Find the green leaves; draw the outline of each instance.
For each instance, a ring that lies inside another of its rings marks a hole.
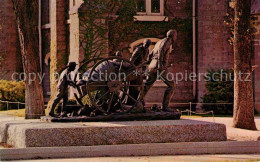
[[[206,84],[205,86],[208,92],[207,94],[206,94],[202,97],[203,103],[218,103],[215,105],[206,105],[208,104],[203,105],[203,109],[207,111],[212,111],[213,109],[214,113],[221,114],[231,114],[233,111],[233,105],[231,104],[227,104],[219,105],[217,104],[224,103],[233,103],[234,99],[234,81],[233,83],[234,78],[234,74],[233,70],[227,69],[222,69],[220,70],[208,70],[208,74],[205,78]]]
[[[21,81],[17,82],[16,81],[12,81],[0,80],[0,100],[8,101],[19,102],[25,102],[25,83]]]

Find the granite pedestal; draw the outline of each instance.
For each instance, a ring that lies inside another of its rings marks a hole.
[[[87,146],[108,145],[131,144],[158,143],[190,142],[200,142],[223,141],[227,140],[226,133],[226,125],[213,123],[190,120],[175,120],[153,121],[142,121],[120,122],[108,122],[64,123],[48,123],[34,120],[32,121],[16,121],[0,123],[0,142],[4,142],[17,148],[36,147],[49,147],[72,146]]]

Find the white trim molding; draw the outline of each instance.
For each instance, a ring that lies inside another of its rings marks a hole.
[[[134,16],[134,21],[168,21],[168,17],[166,16]]]
[[[137,12],[137,15],[146,15],[153,16],[151,15],[156,16],[163,16],[164,14],[164,0],[160,0],[160,13],[153,13],[152,10],[152,0],[145,0],[145,7],[146,11],[144,12]]]
[[[134,16],[134,21],[168,21],[168,17],[164,16],[164,0],[159,0],[160,2],[160,12],[158,13],[153,13],[152,10],[152,0],[144,0],[145,2],[145,12],[137,12],[137,14],[138,15]]]

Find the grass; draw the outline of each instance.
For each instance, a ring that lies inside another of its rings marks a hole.
[[[8,115],[12,116],[25,117],[25,109],[21,109],[19,110],[12,110],[4,111],[0,111],[0,114]]]

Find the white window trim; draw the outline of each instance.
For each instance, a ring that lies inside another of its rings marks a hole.
[[[155,16],[141,15],[136,15],[138,16],[134,16],[134,21],[155,21],[153,22],[159,21],[157,22],[161,21],[159,22],[163,21],[167,21],[166,22],[169,20],[167,16]]]
[[[146,12],[137,12],[137,15],[142,15],[157,16],[164,16],[164,0],[160,0],[160,13],[152,13],[151,8],[152,10],[151,6],[152,7],[151,1],[153,0],[146,0],[146,4],[145,2],[146,6]]]
[[[78,10],[80,6],[84,3],[84,0],[75,0],[75,5],[73,4],[73,0],[70,0],[70,9],[69,13],[70,15],[78,13]]]

